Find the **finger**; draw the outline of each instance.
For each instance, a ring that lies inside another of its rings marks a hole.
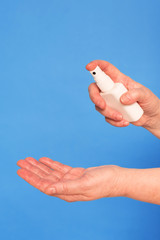
[[[119,121],[115,121],[111,119],[107,118],[105,118],[105,121],[112,125],[112,126],[119,127],[125,127],[129,125],[129,122],[123,119],[124,120]]]
[[[44,157],[42,158],[40,158],[39,161],[41,162],[52,169],[59,171],[63,173],[67,173],[68,171],[72,169],[73,168],[67,165],[65,165],[59,162],[51,160],[50,158]]]
[[[30,170],[24,169],[19,169],[17,172],[18,175],[30,184],[41,191],[44,191],[47,186],[48,186],[48,182],[45,180],[41,180],[43,179],[34,173],[29,171]]]
[[[141,86],[141,85],[133,80],[129,77],[124,74],[118,70],[115,66],[108,62],[103,60],[95,60],[87,64],[86,68],[88,71],[92,71],[93,70],[98,66],[100,67],[102,71],[104,71],[107,75],[111,77],[111,79],[115,82],[120,82],[124,84],[127,88],[128,89],[135,87]]]
[[[18,166],[24,169],[28,170],[33,173],[37,175],[42,178],[46,177],[48,174],[45,173],[47,172],[45,172],[39,168],[38,168],[35,166],[24,160],[19,160],[17,163]]]
[[[64,175],[62,172],[56,171],[54,169],[54,171],[42,163],[41,163],[33,158],[29,157],[30,158],[26,158],[25,160],[30,163],[31,163],[39,168],[45,172],[46,174],[54,176],[59,179]]]
[[[51,169],[42,163],[41,163],[35,159],[31,157],[27,157],[29,158],[25,158],[25,160],[34,166],[35,166],[40,169],[44,171],[45,173],[50,174],[53,172]]]
[[[52,175],[52,178],[54,175],[55,179],[57,178],[60,179],[64,174],[62,172],[56,171],[54,169],[54,171],[42,163],[41,163],[33,158],[29,157],[24,160],[26,161],[32,164],[32,165],[37,167],[42,170],[48,175]]]
[[[122,95],[120,99],[122,103],[126,105],[135,103],[136,102],[142,103],[145,102],[146,99],[148,99],[148,93],[145,89],[145,87],[140,87],[142,88],[135,88],[131,89],[127,92]]]
[[[78,178],[78,180],[70,180],[63,182],[61,181],[52,185],[51,185],[45,190],[48,195],[71,195],[80,194],[82,190],[82,180],[81,182]]]
[[[53,170],[51,175],[59,179],[59,180],[66,174],[61,172],[60,171],[54,170]]]
[[[100,94],[100,91],[96,84],[97,83],[92,83],[90,84],[88,89],[90,98],[93,103],[101,109],[105,109],[106,104],[104,100]]]
[[[98,65],[101,69],[101,70],[105,72],[105,73],[111,77],[112,77],[112,80],[117,80],[117,78],[121,73],[115,66],[108,62],[103,60],[95,60],[91,62],[86,65],[86,69],[89,71],[90,71],[94,70]]]
[[[102,110],[96,106],[95,105],[96,110],[104,116],[113,120],[117,121],[121,121],[123,117],[121,113],[120,113],[115,110],[114,110],[108,106],[106,104],[105,110]]]

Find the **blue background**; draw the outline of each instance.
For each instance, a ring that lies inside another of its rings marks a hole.
[[[144,129],[139,127],[131,126],[122,129],[113,127],[107,124],[102,116],[96,112],[93,105],[88,96],[88,85],[92,82],[92,78],[85,69],[86,64],[95,59],[101,59],[109,61],[116,66],[123,72],[152,90],[160,98],[160,80],[159,76],[160,62],[160,36],[159,32],[160,16],[160,1],[138,0],[99,0],[63,1],[55,0],[38,1],[32,0],[22,1],[18,0],[10,1],[0,1],[0,127],[0,152],[1,156],[0,165],[1,172],[0,177],[1,192],[0,205],[0,237],[7,240],[50,239],[98,240],[133,239],[160,239],[160,206],[125,198],[110,198],[87,202],[68,203],[56,198],[49,197],[35,189],[17,176],[16,172],[18,168],[15,163],[20,159],[31,156],[37,159],[46,156],[72,166],[88,167],[109,164],[115,164],[123,167],[136,168],[145,168],[160,167],[159,148],[159,140]]]

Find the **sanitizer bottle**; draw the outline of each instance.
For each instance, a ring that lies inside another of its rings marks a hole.
[[[142,117],[143,113],[143,111],[139,104],[137,102],[130,105],[124,105],[120,102],[120,98],[122,95],[123,94],[128,91],[122,83],[114,83],[111,78],[107,75],[97,66],[94,70],[90,71],[97,85],[101,91],[101,95],[104,99],[109,107],[121,113],[123,117],[123,119],[127,120],[129,122],[134,122],[138,120]]]

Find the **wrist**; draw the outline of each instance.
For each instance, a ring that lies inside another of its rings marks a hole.
[[[158,98],[157,104],[157,108],[154,114],[154,115],[151,116],[147,122],[146,120],[146,123],[141,127],[143,127],[149,131],[154,135],[159,138],[160,138],[160,101]]]
[[[106,196],[109,197],[125,197],[127,194],[128,188],[127,190],[128,186],[129,174],[129,170],[131,169],[124,168],[119,166],[114,166],[114,179],[115,179],[114,183],[112,187],[112,189],[109,195]]]
[[[159,138],[160,138],[160,99],[159,102],[159,106],[156,114],[152,117],[151,118],[150,123],[146,126],[143,127],[145,128],[149,131],[154,135]]]

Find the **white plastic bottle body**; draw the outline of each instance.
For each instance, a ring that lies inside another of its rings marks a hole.
[[[120,98],[127,90],[123,84],[121,83],[115,83],[113,88],[110,90],[106,92],[101,92],[101,96],[103,97],[106,102],[108,106],[117,111],[121,113],[124,119],[128,121],[129,122],[133,122],[137,121],[141,118],[143,114],[143,110],[142,109],[137,102],[130,105],[125,105],[120,102]]]

